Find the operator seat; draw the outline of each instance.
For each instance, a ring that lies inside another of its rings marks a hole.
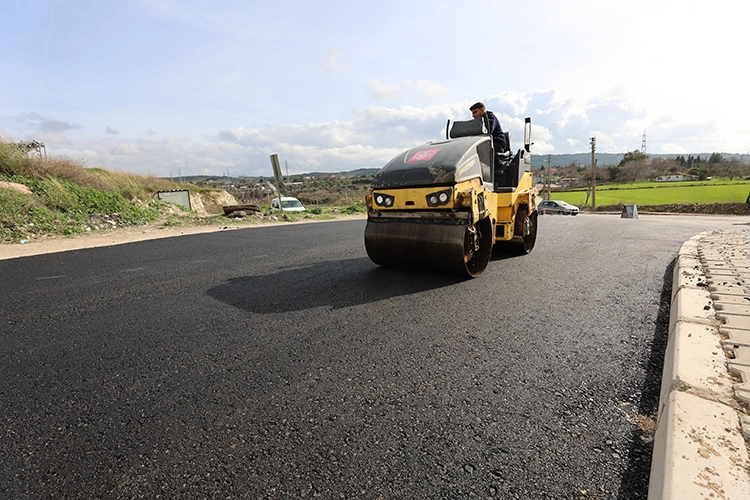
[[[510,192],[514,191],[519,182],[520,154],[513,156],[510,147],[510,132],[504,132],[506,140],[506,147],[505,151],[496,154],[495,168],[493,177],[494,181],[493,191],[497,192]]]
[[[510,146],[510,132],[504,132],[506,142],[504,151],[495,151],[493,164],[494,174],[493,191],[498,192],[502,192],[513,191],[517,185],[519,180],[519,154],[514,159]],[[489,135],[486,115],[475,119],[464,121],[454,121],[447,135],[452,138],[472,136]],[[482,175],[487,180],[487,175]]]

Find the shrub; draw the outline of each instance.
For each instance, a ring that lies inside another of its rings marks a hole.
[[[357,204],[353,204],[348,206],[341,210],[341,213],[346,214],[355,214],[362,213],[366,212],[366,208],[364,204],[358,203]]]
[[[24,153],[14,144],[5,142],[0,139],[0,174],[10,176],[16,175],[18,173],[23,171],[28,163],[28,159]]]

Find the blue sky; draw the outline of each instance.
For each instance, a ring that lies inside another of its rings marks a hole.
[[[82,160],[85,165],[159,176],[208,174],[269,175],[269,155],[276,152],[292,173],[379,167],[405,148],[443,137],[446,120],[469,119],[468,105],[482,99],[513,135],[514,148],[520,143],[524,116],[532,116],[535,154],[587,152],[590,136],[597,136],[597,151],[620,153],[640,148],[644,130],[649,153],[750,152],[750,99],[746,95],[746,56],[750,43],[745,34],[750,5],[739,1],[646,0],[614,1],[579,0],[352,1],[128,0],[6,0],[0,3],[0,135],[6,140],[38,140],[45,143],[49,154]]]

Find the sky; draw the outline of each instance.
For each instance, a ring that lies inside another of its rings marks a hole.
[[[597,152],[618,153],[641,149],[645,133],[647,153],[682,154],[714,152],[750,154],[750,98],[746,95],[749,3],[738,0],[612,0],[456,0],[358,2],[334,0],[303,1],[209,0],[4,0],[0,3],[0,137],[7,141],[42,141],[49,156],[70,158],[88,166],[161,177],[197,175],[271,176],[270,154],[277,154],[290,175],[312,172],[343,172],[361,168],[380,168],[397,154],[423,143],[444,138],[447,120],[470,120],[469,105],[480,100],[499,117],[514,150],[522,144],[524,117],[532,117],[532,155],[590,152],[589,137],[596,137]]]

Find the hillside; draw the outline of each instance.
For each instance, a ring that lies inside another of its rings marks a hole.
[[[332,195],[322,187],[335,191],[339,186],[337,179],[321,178],[312,195],[346,200],[346,205],[310,206],[307,212],[287,213],[271,212],[269,204],[258,203],[261,210],[245,212],[245,217],[226,217],[222,206],[238,204],[239,200],[223,189],[190,183],[179,183],[151,176],[143,176],[111,171],[101,168],[86,168],[73,160],[28,156],[14,144],[0,140],[0,243],[25,243],[55,237],[107,232],[124,228],[148,227],[149,231],[183,226],[219,226],[223,227],[307,220],[328,220],[344,216],[361,214],[364,210],[360,192],[346,191],[348,185],[362,187],[362,177],[353,178],[351,185],[345,182],[342,195]],[[159,199],[159,191],[189,190],[191,210]],[[301,190],[311,188],[316,184],[309,184],[297,188]]]

